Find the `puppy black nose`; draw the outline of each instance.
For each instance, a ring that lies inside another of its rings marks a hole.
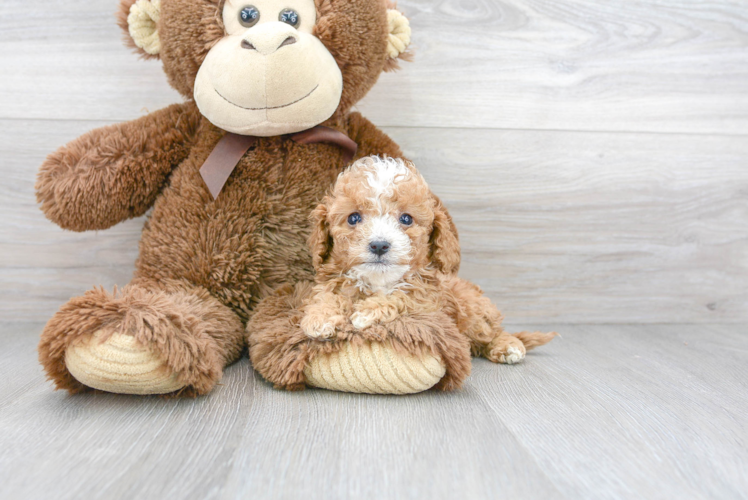
[[[378,240],[370,243],[369,247],[370,251],[378,256],[381,256],[387,253],[390,247],[390,242],[382,240]]]

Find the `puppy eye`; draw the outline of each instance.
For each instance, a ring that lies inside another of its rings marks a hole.
[[[279,21],[290,25],[295,28],[298,26],[300,21],[298,13],[292,9],[285,9],[280,12],[279,17]]]
[[[414,222],[413,221],[412,217],[408,214],[402,214],[399,219],[399,222],[404,225],[408,226],[412,224]]]
[[[360,214],[356,212],[349,215],[347,220],[349,225],[354,226],[362,222],[362,218]]]
[[[260,11],[255,7],[250,5],[244,7],[239,13],[239,21],[242,26],[247,27],[251,27],[255,25],[259,20],[260,16]]]

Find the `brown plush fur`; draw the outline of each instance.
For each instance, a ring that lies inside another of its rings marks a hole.
[[[206,290],[175,282],[160,285],[153,283],[133,282],[118,293],[110,294],[99,288],[88,291],[84,296],[75,298],[61,308],[45,327],[39,349],[40,359],[59,388],[65,388],[75,393],[86,388],[73,378],[66,369],[64,355],[68,346],[99,330],[103,332],[102,341],[115,332],[128,333],[141,343],[159,346],[157,352],[166,365],[187,385],[184,396],[208,392],[220,377],[223,367],[241,355],[241,340],[243,336],[243,324],[233,312],[210,295]]]
[[[75,231],[106,229],[124,220],[142,215],[151,207],[163,188],[171,171],[187,158],[195,141],[201,117],[194,105],[186,103],[171,106],[130,122],[94,130],[78,138],[49,156],[41,167],[36,185],[37,197],[46,216],[61,227]]]
[[[236,359],[245,342],[234,330],[247,319],[258,301],[280,285],[313,278],[312,263],[305,244],[310,232],[309,213],[345,165],[343,150],[329,144],[300,145],[283,136],[259,139],[251,151],[240,161],[217,200],[213,200],[198,171],[224,133],[201,116],[192,100],[129,122],[91,131],[49,156],[39,171],[36,196],[46,216],[62,227],[77,231],[103,229],[153,209],[143,231],[133,284],[115,297],[97,289],[70,301],[46,326],[40,346],[40,360],[57,387],[75,391],[83,389],[64,368],[64,351],[72,339],[91,335],[105,324],[131,333],[157,351],[188,386],[186,393],[205,394],[220,377],[222,366]],[[335,114],[323,124],[348,134],[359,146],[359,157],[372,154],[401,155],[399,147],[358,113],[350,113],[350,107],[368,92],[386,65],[386,7],[382,0],[320,0],[316,33],[341,66],[344,82],[343,97]],[[170,84],[190,100],[196,74],[209,48],[223,35],[218,0],[163,0],[158,30],[161,41],[161,59]],[[123,0],[120,17],[121,24],[134,0]]]
[[[556,333],[524,332],[510,336],[501,327],[502,315],[478,287],[455,276],[460,258],[458,236],[451,217],[412,164],[399,162],[407,169],[407,177],[400,175],[391,183],[389,192],[382,193],[373,188],[371,180],[384,161],[365,157],[340,175],[332,192],[312,213],[314,228],[310,240],[316,274],[316,286],[305,285],[280,290],[274,297],[263,302],[248,326],[250,354],[256,369],[276,386],[294,389],[303,388],[305,364],[319,353],[337,350],[342,342],[372,340],[386,343],[416,355],[424,354],[424,345],[434,346],[428,352],[439,356],[448,367],[439,389],[457,389],[469,372],[469,352],[496,362],[506,362],[510,346],[522,353],[552,340]],[[390,215],[395,221],[403,212],[412,216],[413,224],[397,229],[408,236],[409,252],[394,257],[382,256],[386,269],[399,264],[408,267],[390,290],[373,290],[354,270],[374,258],[368,250],[371,234],[362,225],[365,220]],[[347,219],[352,212],[362,216],[362,224],[352,225]],[[354,326],[362,318],[366,318],[364,326]]]
[[[335,340],[327,341],[311,339],[299,327],[304,314],[302,308],[314,293],[312,282],[301,282],[293,286],[289,285],[282,287],[260,304],[247,326],[250,348],[250,358],[255,369],[278,388],[297,390],[305,388],[304,367],[317,355],[338,351],[345,342],[358,344],[370,341],[379,342],[392,347],[395,351],[421,356],[427,353],[441,358],[446,363],[446,374],[437,385],[437,389],[448,390],[457,389],[469,374],[471,369],[468,339],[459,333],[447,316],[441,311],[403,316],[385,326],[378,324],[359,332],[349,324],[338,330]]]

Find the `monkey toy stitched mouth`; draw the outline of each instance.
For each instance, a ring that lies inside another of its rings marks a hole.
[[[241,106],[234,103],[225,97],[216,89],[214,89],[217,94],[227,102],[232,105],[242,109],[249,110],[259,110],[278,109],[287,107],[297,103],[305,99],[311,95],[319,87],[319,83],[308,93],[304,96],[298,99],[287,104],[276,106],[256,107],[258,108],[247,107]]]

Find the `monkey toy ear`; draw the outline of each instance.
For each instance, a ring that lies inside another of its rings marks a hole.
[[[316,209],[311,212],[310,219],[312,222],[312,231],[308,243],[309,248],[312,256],[314,269],[318,270],[329,255],[333,245],[327,221],[328,208],[323,204],[319,204]]]
[[[387,60],[385,66],[385,71],[390,71],[398,68],[397,59],[410,60],[410,54],[407,49],[411,42],[411,30],[408,19],[400,12],[394,9],[387,9],[388,30],[387,43]]]
[[[148,58],[157,58],[161,48],[160,40],[158,34],[158,24],[160,16],[160,8],[161,0],[122,0],[120,4],[119,23],[122,28],[129,33],[130,39],[128,45],[134,47],[144,56]]]

